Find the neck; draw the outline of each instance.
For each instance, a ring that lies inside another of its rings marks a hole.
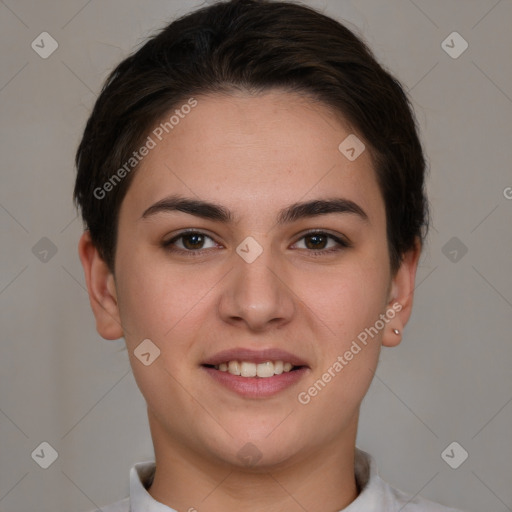
[[[357,419],[343,435],[324,446],[320,451],[316,448],[309,453],[294,457],[294,461],[283,467],[269,466],[251,470],[242,468],[223,462],[207,460],[181,443],[173,442],[149,413],[150,426],[155,448],[156,470],[152,484],[148,491],[154,499],[179,511],[219,512],[229,510],[248,512],[263,510],[270,512],[315,512],[340,511],[357,498],[358,490],[354,473],[355,441],[357,429]]]

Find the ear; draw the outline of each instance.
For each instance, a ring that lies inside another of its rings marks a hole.
[[[96,321],[96,328],[99,334],[104,338],[110,340],[120,339],[123,335],[123,331],[120,319],[114,276],[101,256],[91,239],[90,233],[87,229],[81,236],[78,247],[79,255],[84,271],[90,302]]]
[[[382,339],[382,345],[389,347],[395,346],[399,344],[402,338],[403,330],[409,319],[412,311],[416,272],[421,251],[421,241],[417,239],[414,247],[403,255],[403,258],[399,268],[392,279],[390,290],[390,295],[386,310],[389,312],[393,311],[396,313],[386,326]],[[387,317],[392,318],[388,312]],[[400,331],[397,335],[395,330]]]

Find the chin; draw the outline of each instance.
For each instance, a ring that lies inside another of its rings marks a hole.
[[[275,428],[278,423],[271,429],[252,430],[250,435],[240,427],[240,432],[233,433],[233,438],[226,435],[222,442],[216,442],[211,448],[217,458],[221,458],[226,463],[239,469],[250,470],[254,472],[267,472],[271,470],[282,469],[292,464],[301,451],[307,450],[304,444],[304,432],[298,436],[294,436],[284,429],[278,432],[279,427]]]

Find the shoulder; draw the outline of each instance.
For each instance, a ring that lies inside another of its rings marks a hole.
[[[361,450],[356,449],[355,469],[356,479],[361,490],[359,495],[354,502],[349,505],[343,512],[384,512],[463,512],[460,510],[454,509],[429,500],[418,495],[410,495],[397,488],[393,487],[387,482],[381,478],[378,472],[375,461],[371,455]]]
[[[154,507],[158,504],[149,494],[146,490],[151,484],[156,466],[154,461],[143,461],[135,464],[131,467],[129,477],[129,497],[120,500],[108,505],[102,506],[98,509],[87,511],[90,512],[131,512],[132,508],[137,511],[162,510]],[[166,510],[173,510],[167,508],[166,506]]]
[[[445,506],[417,495],[413,496],[393,487],[386,482],[381,480],[383,493],[385,494],[384,499],[385,502],[394,507],[389,509],[389,510],[405,512],[463,512],[463,511]]]

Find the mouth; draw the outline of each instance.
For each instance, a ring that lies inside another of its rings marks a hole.
[[[217,383],[233,392],[246,398],[264,398],[272,396],[294,385],[309,372],[310,368],[305,361],[294,355],[281,350],[271,349],[256,351],[248,349],[236,349],[218,353],[201,364],[205,372]]]

